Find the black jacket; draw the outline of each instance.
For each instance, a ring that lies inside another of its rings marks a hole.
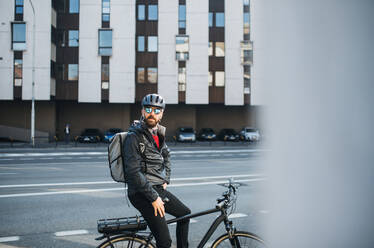
[[[158,149],[156,144],[144,121],[131,126],[126,137],[123,148],[124,153],[125,171],[126,178],[128,185],[128,194],[131,195],[137,192],[144,194],[146,198],[152,202],[156,200],[159,194],[153,189],[152,185],[161,185],[165,183],[170,184],[170,152],[165,142],[165,132],[166,128],[158,124],[158,132],[160,149]]]

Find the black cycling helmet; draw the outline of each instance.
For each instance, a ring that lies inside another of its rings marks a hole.
[[[142,101],[142,107],[149,106],[158,107],[164,109],[165,109],[165,102],[161,95],[156,94],[152,93],[154,94],[149,94],[144,97]]]

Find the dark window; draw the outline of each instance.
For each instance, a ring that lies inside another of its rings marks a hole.
[[[69,47],[78,47],[79,45],[79,31],[77,30],[69,30],[68,35],[69,42],[68,43]]]
[[[138,47],[137,51],[142,52],[146,51],[145,50],[145,43],[144,45],[145,41],[145,37],[143,36],[138,36],[137,49]]]
[[[148,52],[157,52],[158,50],[158,37],[156,36],[148,36]]]
[[[108,29],[109,30],[99,30],[99,55],[105,56],[112,55],[112,30]]]
[[[24,23],[12,23],[12,49],[16,51],[19,51],[26,50],[26,24]]]
[[[216,19],[215,17],[216,24],[215,22],[216,26],[217,27],[223,27],[225,26],[225,22],[224,13],[220,12],[216,12],[218,13],[215,13]]]
[[[23,60],[21,59],[14,59],[14,86],[22,86],[22,80],[23,72],[22,74]]]
[[[50,63],[51,72],[50,74],[51,78],[56,78],[56,64],[55,62],[51,60]]]
[[[156,5],[148,5],[148,20],[157,20],[158,18],[158,6]]]
[[[66,31],[62,29],[58,29],[60,30],[57,30],[57,45],[61,47],[65,47],[65,35]]]
[[[137,13],[137,20],[145,20],[145,5],[138,5],[137,8],[138,12]]]
[[[147,78],[149,83],[157,83],[157,68],[148,68],[147,73]]]
[[[69,64],[68,67],[68,80],[70,81],[74,81],[78,80],[78,64]]]
[[[51,42],[56,45],[57,43],[57,31],[55,27],[53,26],[51,26]]]
[[[102,89],[109,89],[109,64],[103,63],[101,67],[101,77],[102,85]]]
[[[69,13],[79,13],[79,0],[69,0]]]
[[[142,67],[138,67],[137,70],[137,82],[140,83],[145,83],[145,68]]]

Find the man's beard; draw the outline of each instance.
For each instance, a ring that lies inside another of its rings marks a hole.
[[[151,117],[145,119],[145,121],[146,125],[150,128],[152,128],[156,126],[158,122],[153,118],[149,118]]]

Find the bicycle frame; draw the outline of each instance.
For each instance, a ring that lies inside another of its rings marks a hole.
[[[169,220],[166,221],[167,224],[169,224],[177,222],[183,220],[191,219],[192,218],[201,216],[206,215],[217,212],[221,212],[221,215],[216,218],[213,222],[208,230],[205,234],[204,236],[197,247],[198,248],[203,248],[204,246],[215,231],[217,228],[223,221],[226,223],[228,219],[227,214],[225,209],[221,209],[213,208],[215,209],[211,209],[193,214],[191,214],[176,218]],[[226,230],[228,230],[227,227]]]

